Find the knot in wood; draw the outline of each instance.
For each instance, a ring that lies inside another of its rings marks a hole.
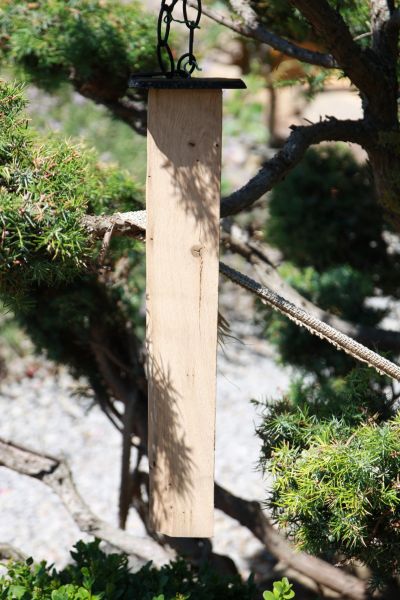
[[[203,246],[199,245],[196,245],[192,246],[191,250],[191,254],[196,258],[198,258],[202,256],[202,251],[204,250]]]

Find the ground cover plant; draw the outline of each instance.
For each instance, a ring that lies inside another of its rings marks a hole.
[[[141,600],[216,600],[223,598],[230,600],[252,600],[261,597],[251,579],[243,583],[239,577],[222,577],[212,570],[206,567],[196,570],[184,561],[177,561],[158,569],[149,563],[136,572],[130,571],[127,556],[115,553],[107,554],[99,548],[100,539],[90,543],[78,542],[71,553],[73,562],[61,571],[43,562],[35,565],[32,558],[21,561],[10,562],[4,575],[0,576],[0,597],[4,600],[120,600],[135,598]],[[295,596],[286,577],[274,583],[273,591],[265,591],[262,597],[266,600],[288,600]]]
[[[30,558],[24,563],[14,563],[8,566],[7,574],[1,579],[0,592],[2,598],[17,599],[39,598],[55,600],[100,599],[114,600],[128,598],[137,598],[141,600],[172,600],[216,598],[221,597],[248,600],[255,597],[255,589],[253,583],[243,584],[239,578],[227,579],[219,578],[216,574],[206,570],[197,574],[188,564],[180,561],[157,570],[150,563],[134,573],[129,572],[127,556],[117,554],[105,554],[99,547],[99,540],[88,544],[79,541],[71,555],[74,562],[63,570],[59,571],[44,563],[35,566]]]

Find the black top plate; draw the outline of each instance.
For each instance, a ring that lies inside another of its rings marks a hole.
[[[129,88],[144,89],[169,89],[173,90],[177,89],[181,90],[190,89],[246,89],[246,84],[240,79],[218,78],[177,78],[157,77],[133,76],[130,77],[128,85]]]

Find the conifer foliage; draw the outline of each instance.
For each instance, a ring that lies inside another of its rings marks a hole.
[[[42,140],[33,132],[24,112],[24,102],[22,85],[0,82],[0,223],[1,231],[0,258],[0,295],[9,306],[28,299],[30,287],[34,285],[52,285],[70,281],[88,270],[89,264],[94,258],[96,249],[90,241],[81,224],[82,216],[88,211],[99,214],[106,208],[112,211],[117,207],[123,210],[125,206],[137,206],[138,187],[128,177],[116,169],[100,167],[93,152],[56,138]]]
[[[258,431],[263,441],[261,463],[264,469],[271,470],[274,477],[273,490],[268,502],[279,524],[288,529],[301,548],[332,561],[339,555],[348,559],[356,558],[368,565],[380,577],[389,577],[398,572],[398,554],[392,550],[399,545],[400,497],[398,475],[400,468],[400,456],[399,415],[382,390],[382,381],[377,381],[367,369],[357,369],[345,377],[308,384],[298,380],[293,383],[287,395],[280,401],[264,408],[267,414]]]
[[[37,2],[26,2],[22,0],[0,0],[0,57],[19,69],[25,78],[52,90],[67,78],[88,95],[97,95],[99,99],[113,99],[125,94],[127,81],[131,72],[140,70],[149,70],[154,63],[154,22],[139,6],[137,2],[124,3],[113,0],[48,0]]]

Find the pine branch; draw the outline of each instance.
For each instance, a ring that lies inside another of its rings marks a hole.
[[[241,35],[268,45],[280,52],[302,62],[330,69],[337,68],[336,60],[331,55],[309,50],[301,47],[290,41],[283,38],[267,29],[259,22],[255,13],[249,6],[246,11],[241,9],[238,2],[231,2],[233,7],[241,18],[240,21],[229,18],[209,8],[203,7],[203,13],[214,21],[224,26]],[[193,0],[189,0],[188,5],[196,7],[197,3]]]
[[[393,82],[387,79],[381,56],[372,49],[363,50],[354,40],[348,27],[340,13],[331,6],[327,0],[290,0],[291,4],[301,12],[324,41],[340,67],[362,94],[365,101],[364,107],[378,122],[383,120],[385,115],[389,115],[389,125],[395,109],[393,90]]]
[[[233,215],[248,208],[283,179],[300,161],[309,147],[324,141],[341,141],[357,143],[365,148],[369,143],[369,131],[363,120],[341,120],[331,117],[323,121],[307,126],[292,126],[292,132],[279,152],[262,167],[258,173],[241,188],[222,200],[221,209],[221,217]]]
[[[395,380],[400,381],[400,366],[388,360],[357,342],[353,339],[327,324],[312,316],[306,311],[293,304],[258,282],[228,266],[220,261],[220,272],[228,278],[250,292],[256,295],[264,302],[277,311],[284,315],[299,326],[304,327],[312,334],[325,340],[338,349],[342,350],[356,360],[365,363],[370,367],[375,369],[378,373],[386,375]]]
[[[105,107],[117,118],[123,121],[140,134],[145,135],[147,116],[145,91],[126,91],[131,70],[152,70],[155,64],[155,57],[152,52],[154,36],[154,20],[141,8],[140,3],[122,3],[117,0],[106,2],[101,0],[79,3],[79,9],[72,9],[62,0],[44,0],[40,2],[13,2],[1,4],[2,42],[0,46],[1,61],[26,72],[27,79],[52,92],[64,81],[70,83],[79,94]]]
[[[263,285],[282,295],[290,302],[308,312],[312,316],[327,324],[363,344],[367,344],[385,351],[391,350],[399,352],[400,348],[400,332],[392,330],[387,330],[375,327],[358,324],[350,322],[322,309],[303,296],[280,276],[274,261],[275,250],[264,243],[257,243],[251,240],[248,235],[236,225],[230,226],[225,226],[221,236],[223,242],[226,248],[241,256],[254,266]]]

